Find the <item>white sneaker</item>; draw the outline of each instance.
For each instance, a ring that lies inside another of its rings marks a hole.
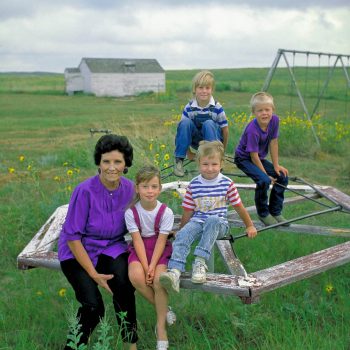
[[[168,306],[168,311],[166,315],[166,321],[168,326],[172,326],[176,321],[176,315],[170,306]]]
[[[180,289],[180,281],[179,277],[176,273],[176,272],[170,269],[166,272],[163,272],[160,276],[159,280],[162,285],[168,292],[169,293],[174,291],[178,293],[179,293]]]
[[[167,350],[169,346],[169,342],[167,341],[161,340],[157,340],[157,345],[156,350]]]
[[[204,263],[198,260],[195,260],[194,264],[193,262],[191,281],[194,283],[205,283],[206,281],[206,272],[208,269],[207,265]]]
[[[183,177],[185,174],[183,166],[183,162],[182,160],[178,160],[175,164],[174,166],[174,170],[173,171],[175,176],[179,177]]]
[[[156,350],[167,350],[169,346],[169,344],[168,340],[164,341],[166,340],[157,340],[157,345]],[[157,326],[155,326],[155,332],[156,338],[158,338],[157,331]]]

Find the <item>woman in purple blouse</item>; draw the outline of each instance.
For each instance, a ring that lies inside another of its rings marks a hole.
[[[58,245],[58,255],[62,270],[75,292],[76,298],[81,305],[76,316],[79,320],[81,336],[80,343],[86,344],[90,335],[104,315],[105,310],[101,294],[98,286],[106,289],[113,297],[113,301],[116,317],[121,330],[123,341],[132,350],[136,349],[137,333],[136,314],[134,290],[128,278],[128,261],[127,244],[123,236],[127,233],[124,214],[134,195],[134,183],[122,176],[132,164],[133,156],[133,148],[126,137],[109,134],[101,137],[95,147],[94,158],[99,174],[80,183],[75,189],[70,200],[67,216],[60,235]],[[66,349],[70,349],[67,341]],[[122,320],[124,313],[126,317]]]

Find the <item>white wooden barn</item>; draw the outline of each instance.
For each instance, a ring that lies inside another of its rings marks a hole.
[[[66,93],[71,94],[80,91],[93,94],[97,96],[113,96],[117,97],[128,96],[133,96],[143,92],[165,92],[165,72],[156,59],[124,59],[102,58],[82,58],[78,68],[65,68]]]

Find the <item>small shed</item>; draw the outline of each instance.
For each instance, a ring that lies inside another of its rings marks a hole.
[[[79,68],[66,68],[64,72],[65,82],[65,90],[68,95],[73,95],[75,91],[76,92],[80,92],[84,90],[84,81],[80,71]]]
[[[113,96],[117,97],[128,96],[133,96],[145,92],[165,92],[165,72],[156,59],[125,59],[103,58],[82,58],[81,62],[74,72],[72,68],[67,68],[66,91],[82,91],[93,94],[97,96]],[[70,87],[77,88],[77,90],[67,89],[70,83]],[[83,89],[79,85],[82,81]]]

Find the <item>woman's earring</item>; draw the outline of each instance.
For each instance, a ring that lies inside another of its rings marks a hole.
[[[127,174],[128,173],[128,169],[126,166],[123,171],[123,174]]]

